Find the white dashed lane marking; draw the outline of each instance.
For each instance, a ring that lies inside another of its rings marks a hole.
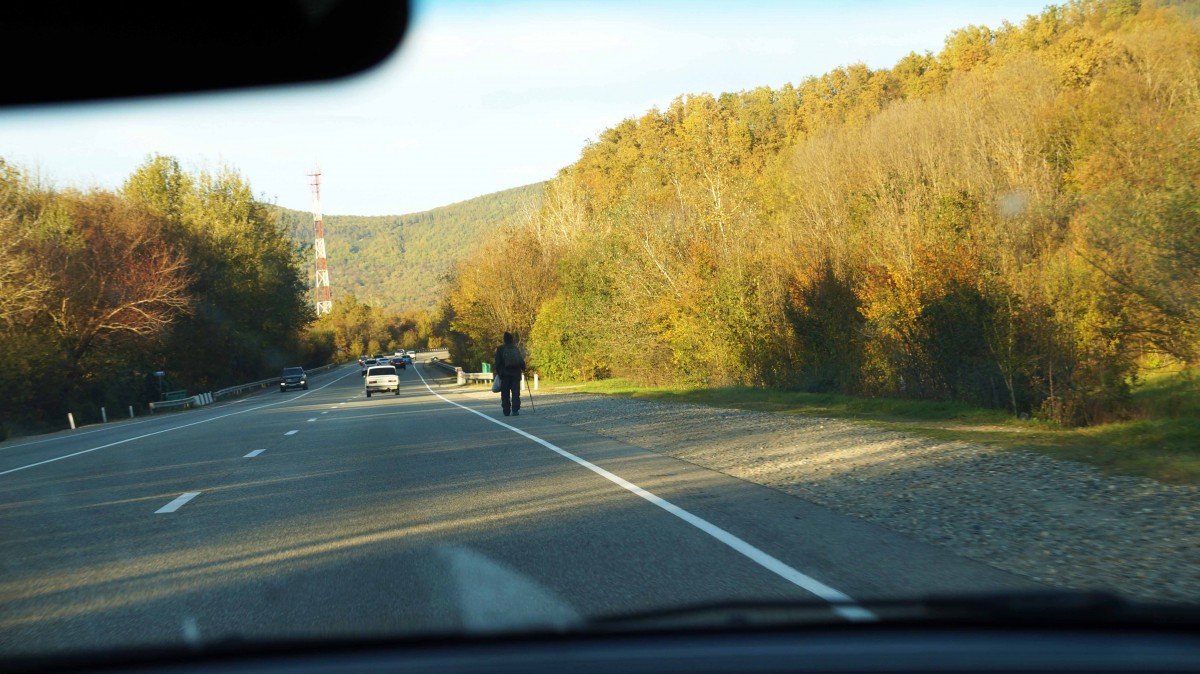
[[[298,433],[298,430],[291,430],[287,432],[286,431],[285,436],[290,436],[295,434]]]
[[[265,449],[256,449],[245,455],[244,458],[251,458],[255,457],[259,455],[265,451]]]
[[[157,514],[173,513],[200,494],[202,492],[189,492],[181,495],[155,512]]]

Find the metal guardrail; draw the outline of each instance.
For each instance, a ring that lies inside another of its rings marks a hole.
[[[157,411],[179,407],[186,409],[192,407],[195,403],[195,396],[177,400],[152,402],[148,403],[151,414]]]
[[[276,377],[270,379],[224,388],[213,393],[214,398],[218,399],[232,395],[236,396],[244,394],[246,391],[265,388],[272,385],[278,384],[281,379],[280,377]]]
[[[433,358],[430,363],[456,375],[457,383],[463,385],[472,382],[485,382],[490,383],[492,380],[492,374],[488,373],[468,373],[448,362]]]
[[[266,388],[278,384],[282,378],[275,377],[273,378],[224,388],[217,391],[212,394],[213,399],[218,399],[230,396],[239,396],[250,390]],[[304,371],[309,375],[329,371],[341,365],[339,364],[327,364],[327,365]]]
[[[185,398],[179,398],[171,400],[152,402],[148,403],[151,414],[159,410],[180,407],[187,409],[196,406],[200,406],[210,404],[214,401],[214,394],[205,392]]]
[[[182,390],[170,392],[167,400],[150,402],[148,406],[151,414],[160,411],[179,408],[186,409],[212,404],[218,399],[233,395],[240,395],[249,390],[257,388],[261,389],[278,383],[282,378],[276,377],[270,379],[224,388],[214,392],[205,392],[186,397],[186,391]],[[305,371],[308,375],[330,371],[340,366],[341,364],[332,363]],[[73,417],[68,413],[68,418],[72,429],[76,428]],[[131,419],[134,413],[131,405],[130,410]]]
[[[433,358],[430,363],[456,375],[458,385],[463,385],[476,382],[489,384],[493,381],[494,373],[486,372],[471,373],[463,371],[462,368],[453,365],[447,362]]]

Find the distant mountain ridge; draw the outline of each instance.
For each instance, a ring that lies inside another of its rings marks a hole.
[[[539,209],[545,182],[505,190],[421,212],[389,216],[325,215],[326,245],[334,301],[346,294],[353,294],[359,301],[397,312],[434,308],[444,288],[444,278],[457,259],[473,251],[489,232],[519,216],[526,208]],[[310,261],[313,236],[312,213],[277,207],[280,224],[297,244],[306,246],[306,257]]]

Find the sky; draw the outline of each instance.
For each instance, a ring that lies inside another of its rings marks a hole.
[[[307,173],[319,166],[322,173],[322,207],[325,214],[388,215],[421,211],[504,189],[546,180],[576,160],[585,143],[624,119],[666,106],[678,95],[780,86],[857,62],[885,69],[910,52],[938,52],[950,31],[969,25],[997,26],[1042,11],[1045,0],[870,0],[742,2],[623,0],[601,2],[418,0],[408,35],[397,53],[377,69],[343,82],[248,91],[0,111],[0,156],[56,188],[115,189],[151,154],[172,155],[192,172],[229,166],[243,173],[261,199],[297,210],[312,208]]]

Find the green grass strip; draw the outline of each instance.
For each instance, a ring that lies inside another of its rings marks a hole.
[[[547,391],[555,390],[604,394],[642,399],[682,402],[724,408],[835,418],[936,439],[986,444],[1012,450],[1030,450],[1056,458],[1094,464],[1106,475],[1142,476],[1177,484],[1200,484],[1200,388],[1196,370],[1147,376],[1134,390],[1132,420],[1073,429],[1037,419],[1021,420],[1004,411],[976,407],[962,403],[859,397],[742,387],[648,387],[617,379],[567,384],[543,383]]]

